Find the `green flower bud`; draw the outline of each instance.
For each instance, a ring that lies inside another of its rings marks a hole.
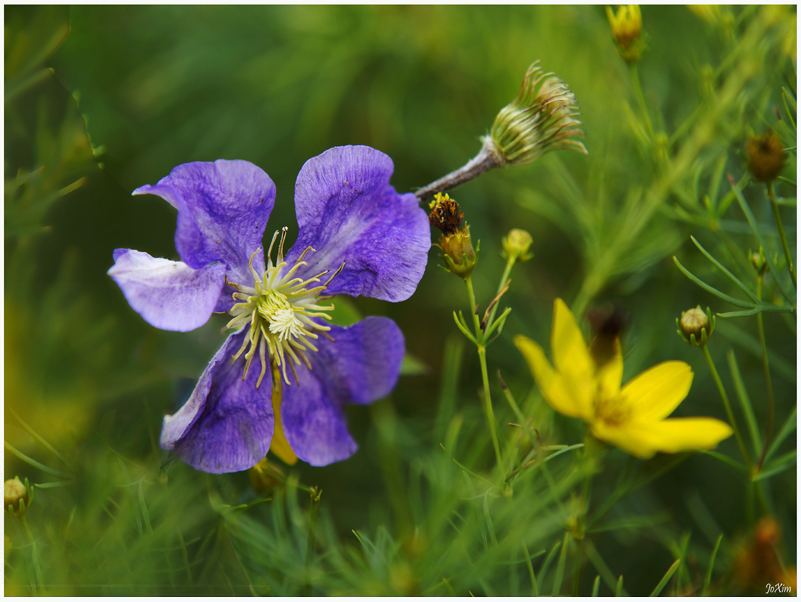
[[[507,236],[502,239],[503,256],[507,258],[514,258],[518,261],[526,261],[534,257],[529,251],[534,239],[527,231],[520,229],[512,229]]]
[[[678,329],[677,331],[680,337],[686,342],[694,346],[705,346],[715,327],[715,319],[708,307],[705,313],[699,306],[681,313],[681,318],[676,320]]]
[[[22,516],[27,510],[33,497],[32,489],[30,487],[27,479],[22,483],[18,477],[13,478],[4,482],[4,507],[7,512],[14,516]]]

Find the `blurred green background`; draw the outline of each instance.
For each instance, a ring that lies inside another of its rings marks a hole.
[[[439,269],[436,247],[416,294],[401,305],[357,298],[357,312],[392,316],[404,332],[412,361],[390,399],[347,414],[360,451],[348,461],[323,468],[283,467],[292,478],[323,489],[318,555],[307,561],[308,497],[291,486],[257,494],[245,474],[209,477],[167,457],[157,446],[162,416],[178,408],[224,337],[222,317],[188,334],[153,329],[131,310],[107,273],[117,246],[174,259],[175,210],[156,196],[130,197],[134,187],[154,183],[181,162],[239,158],[260,165],[276,183],[278,197],[267,231],[295,224],[292,194],[296,173],[307,159],[334,145],[367,144],[393,157],[395,189],[410,192],[460,166],[476,153],[498,110],[512,100],[529,63],[537,59],[567,83],[579,101],[588,155],[554,152],[532,165],[491,172],[453,191],[482,249],[474,283],[482,308],[492,299],[503,267],[499,240],[514,226],[532,232],[534,259],[515,268],[504,304],[513,308],[502,337],[489,349],[490,373],[500,371],[547,442],[580,443],[582,426],[549,411],[510,338],[520,332],[546,345],[555,296],[582,310],[614,300],[630,313],[624,381],[659,361],[678,358],[692,364],[696,382],[678,414],[726,417],[702,354],[678,340],[674,319],[698,303],[720,313],[734,309],[689,281],[674,265],[673,254],[697,276],[734,296],[743,295],[705,260],[688,238],[693,235],[742,279],[753,282],[746,251],[759,247],[725,180],[746,175],[745,139],[772,126],[792,150],[776,193],[790,200],[782,209],[786,231],[795,242],[795,127],[788,128],[786,90],[795,91],[795,7],[724,7],[698,15],[683,7],[642,7],[647,48],[638,70],[653,133],[647,132],[628,67],[618,54],[603,7],[365,6],[5,6],[5,437],[5,474],[43,484],[27,517],[34,544],[16,519],[6,515],[6,593],[75,595],[270,594],[529,594],[529,570],[504,547],[441,567],[430,562],[481,533],[440,527],[452,519],[431,500],[466,499],[464,477],[439,444],[451,436],[450,455],[481,474],[491,454],[479,399],[478,361],[452,324],[453,309],[468,310],[461,281]],[[598,532],[593,541],[611,576],[625,575],[627,593],[648,594],[676,557],[684,560],[672,593],[691,592],[720,533],[725,539],[713,575],[727,593],[740,544],[758,517],[744,477],[712,456],[691,455],[622,503],[615,518],[644,515],[648,520]],[[721,320],[710,350],[733,399],[732,353],[762,431],[766,422],[765,384],[755,319]],[[765,315],[778,429],[795,422],[796,382],[795,316]],[[532,555],[562,539],[564,515],[525,501],[542,489],[532,479],[521,484],[495,528],[523,529]],[[795,432],[778,449],[793,466],[764,482],[770,511],[781,526],[786,563],[795,565],[796,527]],[[763,189],[754,184],[744,190],[771,249],[781,251]],[[600,496],[629,460],[614,450],[596,481]],[[496,390],[499,426],[508,437],[515,419]],[[660,456],[636,469],[656,474],[673,459]],[[589,593],[597,562],[581,574],[581,592]],[[739,460],[733,439],[718,450]],[[457,471],[452,490],[439,471]],[[542,555],[532,565],[550,578]],[[781,299],[771,281],[765,299]],[[601,593],[613,592],[606,574]]]

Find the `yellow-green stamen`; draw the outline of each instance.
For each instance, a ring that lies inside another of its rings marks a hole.
[[[306,280],[293,275],[307,263],[302,260],[308,252],[316,252],[312,247],[307,247],[295,263],[288,269],[284,260],[283,249],[287,228],[281,230],[276,265],[270,257],[279,232],[275,232],[268,251],[266,272],[260,276],[252,266],[253,259],[259,251],[254,252],[249,261],[249,267],[254,279],[253,287],[231,284],[237,291],[232,296],[238,302],[228,311],[233,317],[226,328],[240,329],[250,323],[250,329],[242,345],[232,359],[237,359],[249,348],[245,354],[244,381],[254,356],[258,353],[262,368],[256,386],[260,386],[268,367],[267,356],[271,359],[280,370],[287,385],[291,384],[287,375],[287,365],[297,380],[293,363],[298,365],[302,362],[311,370],[311,366],[306,351],[316,352],[317,348],[312,341],[319,337],[318,331],[330,338],[327,332],[331,327],[320,323],[316,318],[331,319],[327,312],[334,310],[334,305],[319,305],[320,295],[332,280],[344,267],[344,263],[323,283],[312,287],[328,274],[328,269]]]

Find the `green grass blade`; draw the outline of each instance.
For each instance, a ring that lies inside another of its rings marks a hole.
[[[598,597],[599,593],[600,579],[600,575],[597,575],[593,583],[591,597]]]
[[[784,440],[792,433],[796,430],[797,424],[797,407],[794,407],[784,424],[774,440],[771,444],[766,454],[766,461],[770,459]]]
[[[717,554],[721,544],[723,537],[722,533],[718,538],[712,553],[710,560],[710,562],[703,586],[701,595],[704,596],[708,595],[709,588],[711,581],[714,566]]]
[[[615,591],[615,595],[616,597],[620,597],[624,594],[623,583],[623,576],[621,575],[620,574]]]
[[[66,479],[70,479],[71,475],[52,469],[45,465],[31,458],[18,450],[8,443],[4,442],[5,449],[9,450],[13,454],[23,461],[56,478]]]
[[[730,296],[722,292],[701,280],[690,272],[680,263],[676,256],[673,257],[675,263],[682,273],[697,285],[723,300],[728,302],[736,306],[746,308],[751,310],[755,309],[754,305]]]
[[[649,596],[654,597],[659,595],[678,568],[681,561],[681,559],[677,559],[671,566],[663,577]]]
[[[754,478],[753,481],[759,481],[776,475],[796,465],[797,450],[791,450],[791,451],[778,458],[776,461],[762,470],[759,475]]]
[[[745,474],[748,474],[748,469],[744,465],[740,464],[734,460],[718,452],[711,450],[700,450],[700,453],[710,456],[719,460],[731,466],[737,470]]]
[[[745,417],[746,423],[756,456],[760,455],[762,448],[762,443],[751,401],[743,382],[737,361],[733,349],[727,350],[727,358],[735,390],[735,393],[739,400]]]
[[[542,583],[552,562],[555,557],[557,552],[562,544],[562,541],[557,541],[551,550],[543,563],[537,578],[537,583]]]
[[[558,595],[560,590],[564,575],[569,538],[569,533],[565,533],[554,578],[552,589],[552,598]]]
[[[772,260],[769,248],[765,243],[756,220],[753,215],[749,206],[738,186],[734,182],[733,178],[729,175],[729,180],[738,202],[749,223],[754,234],[765,251],[765,258],[772,275],[781,292],[791,305],[795,306],[796,302],[795,298],[788,292],[784,280],[779,273]]]
[[[539,596],[539,589],[537,580],[533,569],[532,558],[526,545],[523,541],[523,549],[525,553],[526,559],[527,567],[532,584],[532,596],[537,597]],[[541,552],[544,553],[544,550]]]
[[[758,304],[761,302],[756,295],[751,290],[716,259],[692,236],[690,238],[697,248],[722,272],[740,288],[754,303]]]

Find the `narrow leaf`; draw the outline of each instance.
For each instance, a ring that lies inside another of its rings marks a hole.
[[[719,549],[723,538],[722,533],[718,538],[714,548],[710,559],[710,563],[708,569],[705,579],[701,595],[706,596],[708,595],[709,587],[716,558]]]
[[[729,180],[738,202],[749,223],[754,234],[765,251],[765,257],[770,271],[781,292],[791,305],[795,306],[796,300],[787,290],[784,280],[779,273],[773,262],[769,248],[765,243],[756,220],[741,191],[730,175]]]
[[[701,280],[695,276],[680,263],[678,259],[674,256],[673,259],[679,269],[692,281],[705,290],[726,301],[736,306],[750,309],[754,309],[753,305],[730,296],[722,292]]]
[[[759,432],[751,401],[743,382],[733,348],[727,351],[727,359],[732,377],[736,394],[741,405],[748,429],[754,448],[755,453],[758,457],[762,448],[761,436]]]
[[[760,301],[755,293],[754,293],[706,250],[692,235],[690,238],[695,245],[713,264],[739,287],[747,296],[751,298],[754,303],[760,304]]]
[[[783,425],[781,430],[771,444],[766,454],[766,461],[771,458],[783,441],[792,433],[796,430],[797,424],[797,407],[794,407],[790,415]]]
[[[651,597],[655,597],[659,595],[678,568],[681,561],[681,559],[677,559],[671,566],[661,580],[657,585],[650,595]]]

